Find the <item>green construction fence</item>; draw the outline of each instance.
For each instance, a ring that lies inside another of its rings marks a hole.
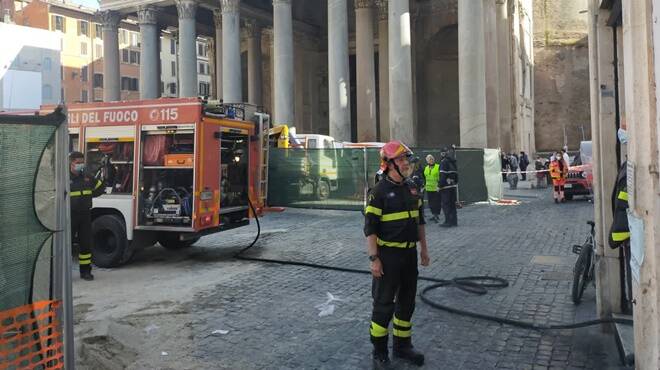
[[[271,148],[269,154],[268,204],[272,206],[345,210],[361,210],[364,205],[365,194],[373,185],[380,161],[378,148],[339,148],[329,149]],[[501,181],[492,181],[500,178],[499,151],[490,149],[476,149],[456,148],[455,153],[459,176],[458,198],[461,202],[470,203],[497,199],[501,193]],[[426,166],[425,157],[430,153],[440,162],[440,149],[414,148],[415,156],[419,157],[418,166]]]

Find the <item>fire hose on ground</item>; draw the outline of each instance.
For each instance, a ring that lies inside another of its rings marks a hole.
[[[574,329],[603,324],[612,324],[616,323],[629,325],[633,325],[634,320],[610,317],[573,323],[549,325],[517,320],[456,308],[439,303],[428,297],[430,292],[439,288],[454,287],[475,295],[483,295],[488,293],[488,289],[499,289],[508,287],[509,283],[506,279],[488,276],[472,276],[449,279],[450,280],[419,276],[417,280],[434,283],[421,289],[420,299],[431,307],[451,313],[511,326],[539,331],[546,330]],[[257,234],[252,243],[234,255],[237,260],[305,267],[351,273],[366,274],[371,275],[371,271],[304,262],[263,258],[243,256],[243,253],[254,247],[260,236],[261,230],[259,218],[253,205],[248,199],[249,205],[254,215],[257,226]]]

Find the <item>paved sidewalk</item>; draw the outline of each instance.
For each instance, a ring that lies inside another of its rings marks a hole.
[[[252,226],[203,238],[189,250],[173,252],[154,247],[137,253],[133,264],[117,270],[99,271],[94,285],[76,282],[74,289],[80,314],[77,337],[87,343],[83,352],[104,351],[100,357],[133,350],[127,369],[367,369],[371,367],[368,328],[371,308],[370,277],[365,275],[233,260],[232,255],[251,241],[257,228]],[[519,206],[470,205],[458,211],[459,228],[443,229],[432,223],[426,227],[433,265],[420,269],[420,275],[441,278],[476,275],[498,276],[509,280],[512,286],[477,297],[452,288],[432,292],[431,297],[446,304],[475,311],[546,324],[573,322],[595,317],[595,289],[588,286],[582,305],[575,307],[569,298],[574,258],[570,246],[582,242],[589,228],[584,223],[592,217],[592,204],[581,200],[555,205],[549,191],[519,190],[535,197],[522,198]],[[438,311],[418,300],[413,322],[413,342],[427,357],[427,369],[621,369],[614,338],[597,328],[540,332],[510,327]],[[263,236],[248,256],[309,262],[360,269],[368,269],[360,212],[287,209],[284,213],[267,215],[262,221]],[[121,338],[128,343],[110,348],[100,330],[109,320],[111,334],[118,324],[132,330]],[[331,315],[318,316],[329,293],[338,298]],[[122,303],[100,302],[115,294],[124,294]],[[397,369],[414,369],[396,361]],[[428,284],[420,281],[419,290]]]
[[[195,324],[194,332],[207,333],[216,327],[230,327],[233,333],[224,338],[198,336],[198,354],[210,367],[219,356],[240,368],[293,368],[360,369],[369,367],[368,325],[370,308],[370,278],[366,276],[291,266],[266,265],[261,269],[239,276],[198,297],[194,310],[206,310],[207,318]],[[588,229],[585,223],[592,215],[592,205],[582,200],[560,205],[553,204],[548,192],[538,191],[539,199],[524,200],[520,206],[497,206],[475,205],[459,210],[459,227],[447,230],[432,224],[428,226],[428,236],[433,262],[432,267],[420,269],[420,275],[443,278],[476,275],[500,276],[509,280],[511,287],[478,297],[453,289],[439,290],[431,295],[441,302],[475,311],[546,324],[570,322],[595,317],[595,292],[593,287],[588,288],[584,303],[576,309],[570,299],[571,270],[576,257],[569,251],[572,244],[581,243]],[[434,310],[418,300],[414,323],[414,344],[426,353],[428,368],[463,369],[513,368],[517,369],[546,368],[620,368],[613,337],[593,328],[540,333],[462,317]],[[368,268],[359,212],[295,210],[291,209],[280,215],[268,215],[263,228],[283,231],[269,234],[248,255],[258,257],[293,260],[364,269]],[[321,318],[315,305],[325,302],[326,291],[346,301],[335,302],[335,313]],[[221,245],[221,235],[201,241],[201,245]]]

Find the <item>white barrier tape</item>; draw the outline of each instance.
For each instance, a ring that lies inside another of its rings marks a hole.
[[[513,172],[509,171],[504,171],[500,172],[503,174],[516,173],[533,173],[550,172],[549,168],[544,170],[539,170],[521,171],[517,171]],[[569,171],[573,170],[578,171],[582,171],[580,170],[576,170],[575,167],[571,168],[572,167],[569,167]],[[583,172],[585,172],[584,170]]]
[[[503,174],[516,173],[535,173],[548,172],[551,170],[533,170],[531,171],[517,171],[513,172],[509,171],[504,171],[500,172]]]

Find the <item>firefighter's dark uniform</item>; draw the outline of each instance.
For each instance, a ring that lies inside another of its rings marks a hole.
[[[416,244],[419,240],[418,225],[425,224],[423,213],[423,203],[414,186],[403,183],[395,183],[387,176],[371,190],[365,212],[365,223],[364,230],[365,236],[377,235],[378,257],[383,265],[383,277],[373,279],[372,287],[373,307],[370,331],[371,339],[376,351],[387,352],[388,332],[389,321],[393,318],[393,333],[395,349],[409,347],[411,342],[412,325],[411,320],[415,304],[418,271],[417,266],[417,251]]]
[[[609,243],[611,248],[616,248],[629,241],[630,235],[627,214],[628,204],[627,181],[627,164],[625,161],[619,170],[614,190],[612,196],[613,221],[610,232],[610,238]]]
[[[103,183],[84,174],[75,176],[71,173],[70,182],[71,227],[72,238],[77,235],[79,247],[79,266],[81,274],[91,272],[92,254],[91,250],[93,241],[92,237],[91,222],[91,218],[92,198],[100,195],[104,192]]]
[[[440,163],[440,189],[442,208],[445,218],[444,225],[457,226],[457,212],[456,208],[458,175],[456,161],[447,155]]]
[[[610,229],[609,244],[611,248],[620,248],[620,265],[624,284],[622,286],[622,312],[627,313],[632,313],[632,285],[630,267],[630,233],[627,215],[628,206],[627,177],[627,162],[624,162],[618,171],[616,183],[612,195],[612,199],[613,221]]]

